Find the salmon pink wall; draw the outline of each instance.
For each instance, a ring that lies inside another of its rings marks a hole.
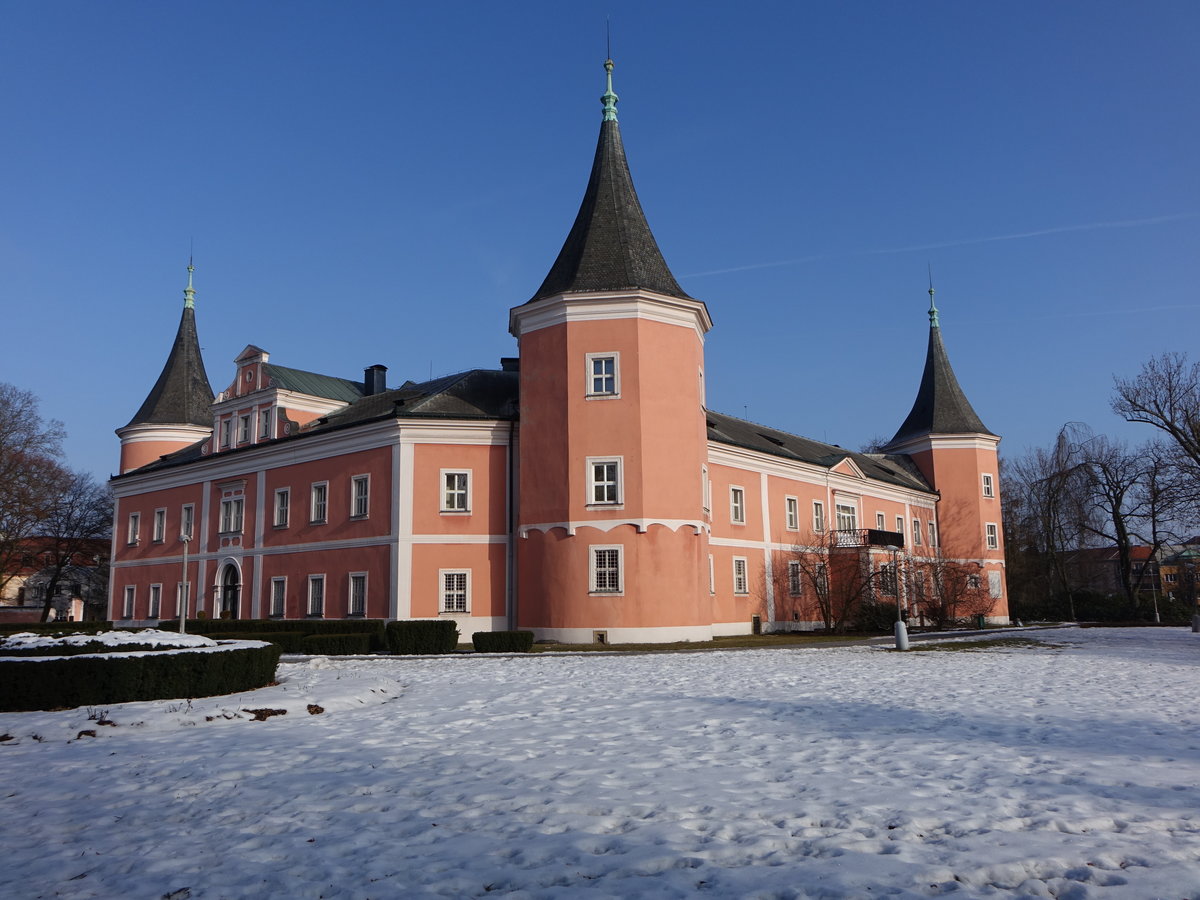
[[[507,530],[505,488],[507,476],[507,447],[500,445],[416,444],[414,448],[414,482],[412,486],[413,514],[413,529],[415,534],[505,534]],[[443,469],[470,471],[470,514],[443,511]]]

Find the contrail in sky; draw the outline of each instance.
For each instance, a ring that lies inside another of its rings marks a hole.
[[[911,252],[1001,241],[1015,240],[1062,233],[1145,226],[1192,218],[1200,214],[1190,212],[1139,219],[1099,222],[1055,227],[1025,232],[903,247],[858,251],[842,254],[817,255],[785,260],[761,263],[690,273],[682,277],[698,277],[801,264],[835,256],[872,255]]]

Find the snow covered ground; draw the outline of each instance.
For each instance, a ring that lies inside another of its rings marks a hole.
[[[1037,635],[1062,646],[969,652],[893,652],[873,647],[614,656],[581,655],[306,661],[281,665],[281,686],[232,697],[116,705],[106,710],[0,714],[0,836],[0,896],[7,898],[375,898],[511,896],[530,897],[921,897],[1200,898],[1200,637],[1182,629],[1068,630]],[[287,709],[257,722],[248,709]]]

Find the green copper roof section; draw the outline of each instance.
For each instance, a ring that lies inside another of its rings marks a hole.
[[[618,95],[614,94],[612,82],[612,73],[614,66],[614,61],[610,58],[605,61],[604,66],[606,73],[606,92],[602,95],[601,100],[603,107],[603,121],[617,121],[617,114],[616,105],[619,99]]]
[[[193,287],[193,277],[194,267],[190,258],[187,268],[188,274],[188,282],[184,292],[185,301],[184,306],[185,309],[194,309],[195,291]]]

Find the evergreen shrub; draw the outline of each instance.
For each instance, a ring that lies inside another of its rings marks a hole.
[[[368,653],[370,648],[370,635],[358,633],[344,633],[342,634],[318,634],[304,636],[301,640],[301,653],[315,655],[356,655]]]
[[[441,654],[454,652],[457,647],[459,634],[457,624],[452,620],[407,620],[389,622],[386,627],[387,644],[391,652],[404,655],[421,654]]]
[[[509,652],[530,652],[534,642],[534,632],[523,630],[509,631],[475,632],[472,636],[472,641],[475,652],[482,653]]]
[[[215,632],[204,636],[214,640],[230,640],[245,641],[250,640],[265,641],[278,645],[283,653],[297,653],[306,652],[301,649],[302,642],[306,636],[302,633],[294,631],[284,631],[282,632]]]
[[[386,620],[357,618],[349,619],[267,619],[203,619],[187,619],[186,630],[190,633],[211,636],[215,633],[236,633],[244,635],[254,634],[257,640],[260,633],[271,633],[295,632],[302,635],[326,634],[364,633],[370,635],[370,651],[383,651],[386,647],[384,628]],[[172,628],[163,630],[177,630],[179,620],[175,620]]]
[[[139,656],[108,654],[93,656],[66,656],[53,660],[37,661],[0,657],[0,712],[53,709],[159,699],[207,697],[256,689],[274,682],[280,650],[275,644],[215,651],[162,650]]]
[[[67,622],[61,621],[46,623],[8,623],[0,625],[0,636],[19,633],[32,633],[42,635],[90,634],[112,630],[114,624],[109,621]]]

